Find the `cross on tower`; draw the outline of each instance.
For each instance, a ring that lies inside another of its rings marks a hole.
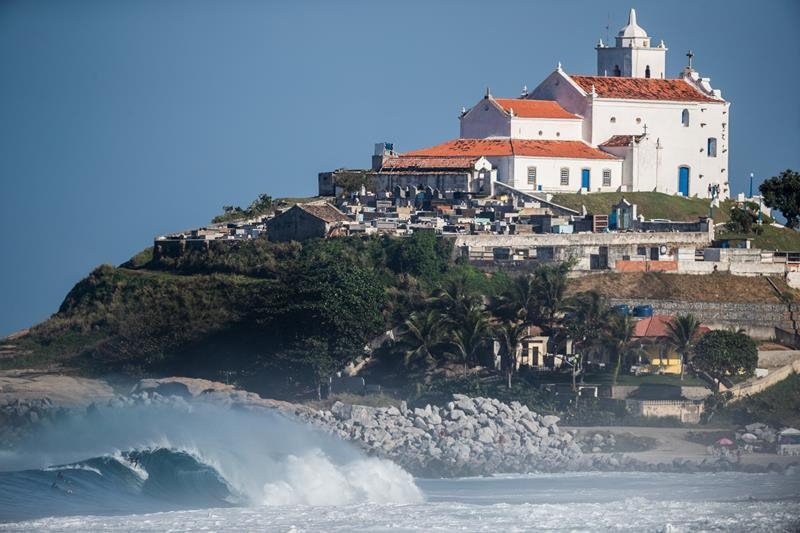
[[[694,56],[692,50],[689,50],[686,55],[688,58],[688,67],[691,71],[692,67],[692,59]]]
[[[646,136],[648,127],[646,123],[645,123],[643,127],[644,133],[645,137]]]

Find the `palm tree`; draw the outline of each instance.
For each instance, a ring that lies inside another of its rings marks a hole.
[[[472,307],[479,304],[481,300],[480,296],[470,290],[467,277],[463,274],[449,279],[439,288],[434,291],[430,303],[441,311],[447,320],[457,323],[464,319]]]
[[[627,314],[615,312],[610,315],[606,330],[606,336],[609,344],[616,356],[616,362],[613,375],[613,384],[616,385],[617,380],[624,356],[630,351],[631,340],[633,335],[636,322]]]
[[[684,376],[684,370],[699,334],[700,323],[694,315],[690,314],[678,315],[672,319],[672,321],[666,324],[668,336],[668,343],[681,355],[681,370],[680,379],[683,380]]]
[[[539,290],[539,285],[534,277],[529,275],[524,275],[515,278],[510,286],[494,303],[495,313],[500,317],[512,322],[520,321],[524,324],[531,325],[541,314],[541,309]]]
[[[464,366],[464,375],[466,376],[468,367],[474,360],[479,350],[489,335],[491,330],[491,325],[488,314],[481,304],[474,303],[466,309],[466,314],[459,322],[451,323],[454,328],[451,343],[455,349],[457,354],[463,362]]]
[[[539,301],[541,312],[547,324],[549,329],[553,328],[556,314],[560,311],[563,303],[567,284],[567,274],[571,266],[571,263],[562,263],[557,265],[545,265],[538,268],[534,275],[539,296]]]
[[[528,335],[528,327],[525,323],[506,322],[497,325],[495,330],[498,334],[502,344],[501,361],[501,370],[506,373],[508,389],[510,389],[512,376],[516,369],[516,363],[517,353],[522,340]]]
[[[425,373],[436,364],[436,354],[442,346],[443,336],[443,320],[438,311],[434,310],[413,312],[404,323],[404,329],[401,335],[401,345],[405,347],[404,354],[404,364],[408,367],[421,369]]]
[[[564,322],[564,337],[572,339],[575,353],[580,355],[573,364],[573,390],[576,386],[575,379],[578,369],[576,368],[578,364],[583,364],[586,358],[602,346],[603,334],[610,310],[607,301],[604,296],[595,291],[587,291],[576,295],[569,299],[564,306],[568,313]]]

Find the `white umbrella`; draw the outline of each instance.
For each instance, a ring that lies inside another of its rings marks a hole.
[[[758,438],[757,436],[751,433],[743,433],[745,434],[741,435],[740,439],[745,441],[748,442],[753,442],[759,439]]]

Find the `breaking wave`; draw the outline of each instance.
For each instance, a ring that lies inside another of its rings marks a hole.
[[[358,503],[421,503],[422,495],[411,475],[389,461],[366,457],[346,444],[268,411],[233,410],[207,404],[190,404],[181,401],[165,405],[142,405],[94,410],[90,415],[69,417],[33,436],[16,450],[0,453],[0,521],[16,521],[47,516],[133,514],[181,509],[263,505],[338,505]]]

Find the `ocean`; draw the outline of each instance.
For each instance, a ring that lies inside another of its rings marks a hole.
[[[634,531],[638,532],[717,531],[800,531],[800,472],[793,468],[781,473],[748,474],[736,472],[674,474],[593,472],[533,474],[451,479],[416,479],[389,461],[365,456],[350,446],[277,415],[262,411],[230,410],[209,405],[176,404],[100,409],[88,416],[73,416],[36,434],[16,449],[0,451],[0,531],[273,531],[277,532],[484,531]]]

